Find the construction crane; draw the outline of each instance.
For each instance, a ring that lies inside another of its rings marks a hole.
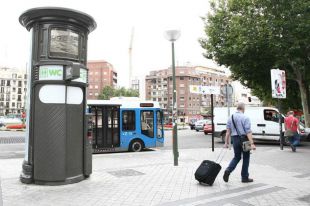
[[[132,69],[133,71],[132,66],[132,55],[133,45],[134,31],[134,27],[132,27],[130,39],[129,48],[129,88],[133,87],[132,86],[131,83],[132,85]]]

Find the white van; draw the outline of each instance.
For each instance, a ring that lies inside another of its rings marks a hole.
[[[279,118],[278,120],[279,113],[276,108],[268,107],[245,107],[245,115],[250,118],[251,124],[251,128],[253,135],[253,139],[268,140],[280,140],[279,129],[280,131],[279,124]],[[228,118],[228,111],[227,107],[215,107],[214,110],[214,136],[221,138],[223,142],[225,141],[226,129],[226,125]],[[236,107],[230,107],[230,116],[236,112]],[[284,132],[284,124],[282,128]]]

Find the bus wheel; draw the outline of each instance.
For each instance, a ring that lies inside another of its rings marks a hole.
[[[135,152],[140,152],[142,151],[144,146],[143,147],[143,143],[139,140],[133,140],[130,145],[129,148],[130,151]]]

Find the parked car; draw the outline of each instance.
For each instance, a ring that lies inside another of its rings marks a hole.
[[[213,132],[212,129],[212,123],[210,122],[211,123],[206,123],[203,129],[205,135],[209,134]]]
[[[305,126],[301,121],[300,124],[300,132],[301,140],[305,140],[310,141],[310,128],[305,128]]]
[[[204,120],[198,120],[195,124],[195,129],[197,132],[204,129],[205,124],[211,124],[211,121],[207,119],[202,119]]]
[[[164,124],[164,128],[173,128],[173,124],[171,123],[166,123],[168,124]]]

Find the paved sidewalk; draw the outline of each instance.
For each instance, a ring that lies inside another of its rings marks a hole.
[[[233,155],[232,151],[228,151],[221,164],[223,168],[212,187],[199,185],[194,178],[194,172],[203,159],[215,160],[221,149],[217,149],[213,154],[210,149],[188,149],[180,150],[179,167],[173,167],[172,150],[160,150],[151,152],[103,154],[93,156],[93,173],[89,179],[76,184],[57,186],[26,185],[19,182],[19,176],[23,159],[6,159],[0,160],[0,193],[2,191],[3,206],[26,205],[95,205],[161,205],[168,206],[191,205],[220,205],[231,206],[236,205],[243,206],[260,205],[264,206],[287,205],[293,206],[298,205],[310,205],[310,170],[289,167],[297,163],[310,165],[310,153],[309,148],[299,148],[297,153],[292,153],[287,149],[282,151],[274,147],[261,147],[252,156],[250,168],[251,176],[255,179],[255,183],[245,184],[240,182],[240,175],[241,163],[232,174],[228,183],[223,182],[222,177],[224,169]],[[287,162],[288,168],[278,165],[280,156]],[[271,163],[265,164],[263,158],[269,158]],[[1,204],[1,193],[0,195],[0,206]]]

